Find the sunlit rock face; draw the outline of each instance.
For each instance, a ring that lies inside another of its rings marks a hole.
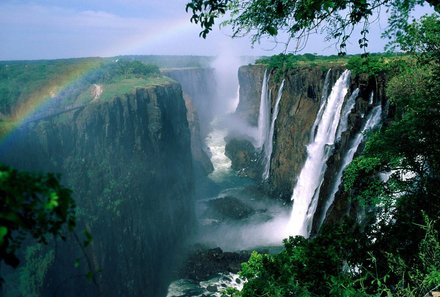
[[[271,94],[271,108],[274,109],[275,99],[281,81],[285,78],[285,82],[274,133],[274,143],[270,166],[271,170],[267,182],[267,188],[274,196],[289,200],[292,193],[292,185],[298,176],[306,157],[306,146],[309,142],[310,132],[318,111],[325,78],[327,71],[317,67],[304,67],[289,70],[284,77],[277,77],[272,74],[269,80],[269,86]],[[240,101],[236,112],[246,118],[251,125],[257,126],[263,76],[265,69],[264,65],[242,66],[239,71],[240,87]],[[236,153],[235,160],[242,160],[241,156],[253,156],[255,152],[237,150],[231,141],[229,145],[231,154]],[[255,171],[262,172],[263,168],[255,169],[255,164],[251,164],[243,168],[252,168],[248,175],[249,177],[258,176]],[[343,69],[336,69],[331,73],[330,83],[334,83]],[[241,167],[233,163],[233,168]],[[241,145],[241,147],[250,147],[248,146]]]
[[[336,81],[344,70],[343,66],[336,66],[329,71],[320,67],[299,67],[290,69],[282,76],[274,71],[268,72],[271,112],[273,112],[277,93],[283,78],[285,82],[280,103],[278,116],[275,126],[273,140],[273,150],[270,161],[270,173],[267,180],[262,182],[263,187],[274,197],[280,197],[286,201],[290,201],[293,189],[303,168],[307,155],[306,147],[311,142],[313,126],[322,102],[326,99]],[[352,106],[344,111],[347,121],[344,125],[343,133],[338,132],[337,138],[330,157],[326,163],[326,169],[311,229],[311,235],[315,234],[327,217],[328,222],[335,222],[343,215],[357,216],[357,206],[353,205],[338,193],[333,194],[340,170],[346,160],[347,152],[352,149],[353,142],[365,125],[370,113],[375,106],[381,105],[385,106],[386,99],[384,93],[385,79],[381,77],[371,78],[360,76],[352,76],[349,85],[343,106]],[[240,101],[236,113],[245,118],[247,122],[257,128],[258,122],[261,93],[263,89],[262,85],[265,69],[262,65],[242,66],[239,71],[240,85]],[[226,147],[228,155],[232,161],[232,168],[245,175],[259,180],[262,170],[262,150],[254,145],[247,138],[230,136]],[[330,207],[326,205],[330,195],[334,204]],[[352,103],[347,102],[353,93]],[[384,110],[383,115],[388,111]]]
[[[97,101],[75,110],[30,123],[15,133],[7,148],[2,148],[0,161],[23,169],[61,173],[64,183],[72,189],[78,206],[79,228],[86,227],[93,236],[93,243],[86,250],[86,258],[73,238],[57,243],[55,262],[48,272],[43,296],[140,296],[164,296],[171,272],[170,268],[184,241],[189,235],[193,220],[193,171],[187,114],[180,86],[176,83],[168,83],[160,86],[140,88],[130,94],[123,94],[106,102]],[[88,281],[85,276],[89,269],[96,271],[93,282]],[[80,268],[74,268],[75,258],[80,259]]]

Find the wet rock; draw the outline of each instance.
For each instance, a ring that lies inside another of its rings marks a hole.
[[[208,249],[199,246],[188,258],[181,269],[180,269],[178,277],[181,278],[197,281],[202,281],[207,280],[220,273],[225,273],[229,272],[236,273],[241,269],[241,264],[249,259],[251,251],[231,252],[224,252],[219,248]]]
[[[234,197],[230,196],[226,196],[221,198],[210,200],[206,203],[208,208],[205,213],[205,217],[209,217],[214,219],[223,220],[242,220],[247,218],[254,214],[255,210],[240,200]]]
[[[262,169],[258,160],[259,158],[258,153],[251,142],[249,140],[233,138],[229,138],[231,139],[227,139],[227,143],[225,149],[225,155],[231,159],[232,169],[238,172],[242,176],[252,178],[256,178],[260,176]]]
[[[213,285],[208,286],[206,289],[208,290],[206,291],[212,292],[213,292],[213,293],[218,291],[217,287]]]

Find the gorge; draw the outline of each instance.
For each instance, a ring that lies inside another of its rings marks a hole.
[[[233,65],[229,73],[211,68],[192,67],[163,69],[160,79],[131,82],[139,78],[117,78],[116,82],[87,82],[78,94],[48,97],[50,102],[58,102],[46,113],[36,114],[5,138],[1,146],[1,162],[21,169],[60,173],[64,183],[73,189],[78,206],[79,226],[87,229],[93,235],[93,242],[83,255],[67,240],[47,249],[55,251],[54,257],[46,269],[44,283],[37,289],[41,295],[60,294],[64,296],[142,296],[164,296],[180,262],[184,260],[188,243],[202,244],[205,249],[220,247],[225,253],[262,248],[274,252],[280,249],[282,239],[290,235],[314,236],[322,225],[346,213],[356,216],[356,209],[346,200],[337,195],[343,172],[361,146],[365,133],[380,122],[382,105],[387,104],[383,95],[383,81],[353,75],[341,65],[329,67],[300,66],[281,72],[259,64],[243,66]],[[89,268],[97,273],[93,282],[76,278],[77,274],[86,275]],[[168,296],[197,296],[208,293],[206,284],[199,294],[182,292],[178,295],[168,292]],[[76,257],[83,263],[78,269],[69,264]],[[238,74],[238,79],[223,83],[224,76],[234,77]],[[115,93],[109,93],[115,83],[117,88]],[[291,198],[294,207],[290,213]],[[236,268],[224,272],[236,272]]]

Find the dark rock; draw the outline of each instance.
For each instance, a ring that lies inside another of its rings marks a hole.
[[[189,279],[199,281],[207,280],[220,273],[225,273],[229,272],[236,273],[241,269],[241,264],[249,259],[251,251],[241,251],[237,253],[233,252],[224,252],[219,248],[209,249],[198,247],[187,259],[179,273],[179,278]]]
[[[260,175],[262,170],[260,165],[258,161],[259,157],[258,153],[255,149],[252,143],[248,140],[243,139],[231,138],[232,139],[227,139],[227,143],[225,149],[225,155],[231,159],[232,167],[233,170],[238,171],[240,175],[256,179]]]
[[[200,131],[199,118],[197,111],[194,106],[192,100],[189,96],[184,96],[185,104],[187,111],[187,115],[188,123],[191,134],[191,150],[193,158],[194,167],[195,171],[199,172],[203,175],[207,175],[212,172],[214,168],[205,150],[205,145],[203,142],[202,136]]]
[[[213,292],[217,292],[218,290],[216,286],[212,285],[208,286],[206,289],[208,290],[206,291]]]
[[[249,206],[238,199],[234,197],[230,196],[219,198],[207,201],[206,203],[208,208],[205,213],[205,216],[221,220],[242,220],[247,218],[255,213],[254,209]]]

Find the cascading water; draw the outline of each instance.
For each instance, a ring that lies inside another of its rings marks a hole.
[[[220,127],[219,119],[215,119],[211,124],[212,129],[210,133],[206,136],[205,142],[211,153],[211,158],[210,158],[214,168],[213,172],[209,176],[211,179],[217,182],[221,182],[230,172],[231,168],[231,161],[225,154],[225,147],[226,145],[225,138],[227,134],[227,130]]]
[[[257,148],[262,149],[265,142],[268,136],[269,127],[270,121],[270,108],[271,96],[268,84],[271,75],[267,75],[267,69],[264,74],[262,86],[260,103],[258,123]]]
[[[369,104],[370,106],[373,105],[374,101],[374,92],[372,91],[369,98]]]
[[[320,220],[320,226],[325,219],[328,210],[334,201],[335,196],[337,192],[342,181],[342,176],[344,171],[351,162],[359,146],[363,140],[366,132],[374,128],[380,123],[382,110],[380,105],[377,106],[371,111],[363,128],[355,137],[352,143],[350,148],[343,158],[341,166],[337,174],[335,182],[333,186],[332,190],[327,198],[324,210],[323,215]]]
[[[329,85],[330,85],[330,77],[331,69],[329,69],[326,74],[324,85],[321,98],[321,102],[319,110],[315,121],[312,127],[311,132],[310,140],[313,141],[315,137],[316,133],[316,128],[322,117],[327,101]]]
[[[263,180],[265,180],[269,177],[270,167],[270,162],[273,149],[273,139],[276,119],[277,119],[279,111],[279,106],[281,99],[285,81],[284,78],[279,88],[277,96],[275,103],[274,110],[272,116],[271,124],[269,134],[264,146],[264,171],[262,176]]]
[[[238,85],[236,95],[233,101],[229,104],[228,113],[231,113],[235,112],[238,106],[239,102],[240,86],[241,85]]]
[[[312,143],[307,146],[307,158],[304,166],[300,174],[296,185],[293,192],[292,199],[294,202],[289,223],[286,230],[289,235],[301,235],[307,238],[310,232],[311,223],[316,207],[319,193],[326,167],[326,162],[331,153],[334,142],[344,100],[348,90],[350,78],[350,72],[346,69],[336,82],[328,98],[321,118],[317,118],[317,130],[316,135]]]
[[[338,142],[341,138],[342,133],[346,131],[348,127],[348,118],[354,106],[359,93],[359,88],[357,88],[350,96],[345,105],[342,111],[342,115],[340,123],[338,127],[337,133],[337,137],[336,138]]]

